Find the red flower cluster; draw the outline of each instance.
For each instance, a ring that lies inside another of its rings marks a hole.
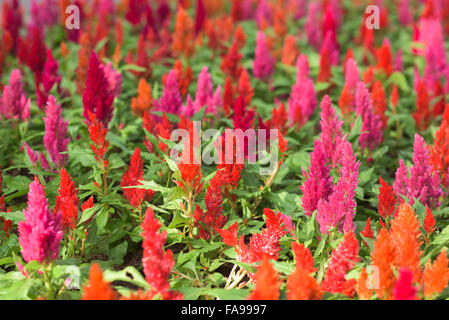
[[[150,201],[154,194],[154,191],[150,190],[143,189],[137,188],[124,188],[126,187],[142,185],[141,184],[140,180],[143,180],[144,168],[143,170],[144,163],[140,155],[140,149],[136,148],[132,156],[130,165],[122,177],[120,185],[123,189],[123,195],[130,203],[135,209],[141,206],[144,200]]]
[[[152,209],[148,208],[146,212],[144,222],[142,223],[143,249],[143,255],[142,262],[146,280],[151,286],[150,292],[152,296],[160,294],[164,300],[173,300],[182,299],[183,295],[170,290],[169,279],[171,270],[174,264],[171,250],[164,251],[164,246],[167,235],[166,232],[160,232],[161,225],[155,216]]]
[[[79,201],[77,197],[77,189],[74,182],[64,167],[60,172],[60,186],[56,200],[54,210],[54,214],[62,213],[62,225],[64,230],[68,231],[75,228],[78,217],[78,207]]]

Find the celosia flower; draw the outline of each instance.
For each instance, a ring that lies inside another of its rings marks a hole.
[[[448,264],[447,251],[445,247],[431,266],[431,263],[429,259],[427,263],[423,274],[424,286],[424,296],[427,298],[431,298],[440,293],[447,287],[449,280],[449,271]]]
[[[368,149],[371,151],[375,149],[381,142],[383,138],[383,133],[382,128],[383,124],[380,117],[374,113],[371,97],[365,85],[362,81],[357,86],[355,97],[356,112],[358,116],[362,116],[362,125],[359,143],[362,149]]]
[[[358,173],[360,162],[356,161],[356,155],[353,153],[352,146],[349,142],[344,142],[338,162],[340,166],[339,173],[340,178],[336,185],[334,185],[331,196],[329,195],[328,200],[322,199],[318,202],[316,219],[320,226],[320,229],[323,234],[328,233],[330,229],[335,228],[339,231],[349,232],[353,230],[353,219],[355,212],[356,203],[354,198],[358,182]]]
[[[441,125],[435,134],[435,137],[433,146],[430,146],[430,161],[433,167],[434,171],[438,172],[441,178],[443,185],[449,186],[449,174],[448,176],[449,168],[449,107],[446,107]]]
[[[45,105],[46,104],[51,90],[56,83],[59,91],[60,91],[60,87],[61,77],[58,73],[58,69],[59,67],[57,62],[54,58],[50,49],[47,52],[47,58],[43,70],[42,75],[40,79],[36,78],[35,81],[37,101],[38,106],[43,110]],[[42,83],[42,88],[40,87]]]
[[[381,186],[379,189],[379,202],[378,211],[381,218],[385,220],[393,216],[397,202],[396,196],[393,190],[393,188],[380,177],[380,182]]]
[[[58,4],[58,0],[44,0],[39,3],[34,0],[32,0],[31,5],[31,10],[32,24],[42,27],[43,26],[47,27],[51,27],[58,22],[59,15]]]
[[[335,111],[332,107],[330,98],[327,95],[323,97],[321,104],[320,122],[321,128],[321,132],[320,139],[322,142],[322,146],[324,153],[326,156],[326,162],[331,163],[333,167],[336,167],[337,161],[341,151],[341,148],[345,139],[343,136],[342,128],[343,122],[338,117],[335,113]]]
[[[146,3],[139,0],[130,0],[128,4],[128,10],[126,14],[126,18],[131,24],[135,26],[141,22],[142,16],[145,11],[145,9],[147,5]]]
[[[378,286],[374,288],[378,298],[383,299],[390,299],[393,293],[393,289],[395,281],[394,268],[396,256],[395,246],[393,243],[390,235],[386,229],[381,229],[378,234],[374,243],[374,248],[371,254],[372,267],[377,268],[379,277],[378,280]]]
[[[344,294],[350,297],[354,296],[355,290],[356,280],[354,279],[347,280],[345,277],[348,271],[350,271],[360,259],[358,255],[359,245],[357,240],[353,232],[350,232],[345,234],[344,238],[332,252],[330,262],[325,274],[325,277],[321,285],[322,290],[327,292]]]
[[[326,158],[322,149],[322,144],[320,140],[315,141],[314,149],[311,155],[311,164],[309,169],[307,172],[303,167],[303,175],[306,179],[300,188],[303,194],[302,203],[304,211],[307,216],[312,216],[312,214],[317,208],[318,204],[321,199],[327,200],[332,191],[332,181],[330,175],[330,168],[326,164]]]
[[[111,91],[109,82],[105,75],[103,67],[98,57],[95,52],[92,52],[89,61],[89,67],[87,73],[86,84],[83,96],[83,102],[84,110],[83,115],[87,122],[89,119],[89,113],[93,113],[98,121],[102,123],[106,127],[112,118],[113,112],[113,101],[114,97]]]
[[[364,229],[361,233],[361,235],[365,237],[365,238],[369,238],[373,239],[374,235],[373,231],[371,229],[371,222],[370,218],[372,217],[369,217],[366,223],[366,225]]]
[[[410,169],[410,177],[407,176],[407,170],[401,159],[400,166],[396,172],[396,180],[393,186],[395,192],[403,195],[407,197],[412,205],[415,197],[423,204],[429,206],[429,208],[435,208],[439,206],[441,202],[440,198],[443,194],[440,184],[440,179],[438,173],[433,171],[430,161],[429,151],[427,149],[424,140],[420,135],[416,134],[413,149],[413,165]]]
[[[48,262],[56,259],[59,255],[60,244],[63,233],[61,229],[61,213],[53,214],[50,211],[43,186],[39,182],[36,177],[35,180],[30,184],[29,188],[27,208],[24,212],[25,221],[19,221],[19,242],[22,249],[21,252],[25,261],[28,262],[35,260],[39,262]]]
[[[248,73],[246,69],[242,69],[239,76],[237,90],[238,95],[242,96],[246,105],[250,105],[252,98],[255,94],[254,90],[251,85],[250,79]]]
[[[265,80],[271,77],[274,72],[274,64],[275,62],[269,51],[265,35],[262,31],[258,31],[256,45],[254,62],[253,67],[253,72],[255,77],[260,79]]]
[[[82,300],[118,300],[118,293],[112,288],[111,284],[103,279],[103,275],[99,265],[95,262],[91,267],[89,274],[89,281],[87,285],[83,286],[83,291]]]
[[[20,5],[19,0],[11,0],[9,1],[4,1],[2,8],[2,29],[8,32],[11,38],[12,42],[12,50],[15,54],[17,48],[20,34],[20,30],[22,26],[22,11]]]
[[[110,90],[113,96],[118,98],[121,92],[122,84],[122,74],[113,68],[111,62],[110,62],[105,66],[103,66],[104,75],[108,81]]]
[[[29,109],[31,100],[26,98],[22,82],[22,75],[18,69],[14,69],[10,75],[9,85],[5,86],[3,89],[3,93],[0,100],[0,112],[5,118],[10,119],[17,119],[26,120],[30,117],[30,113]]]
[[[105,158],[109,146],[109,142],[110,141],[106,140],[107,130],[96,118],[94,114],[89,113],[90,124],[88,129],[91,141],[92,141],[91,148],[94,154],[96,161],[104,168],[108,168],[108,162]]]
[[[413,287],[413,272],[406,268],[401,268],[399,272],[399,276],[394,289],[394,300],[416,300],[416,288]]]
[[[382,46],[378,49],[376,49],[377,64],[375,67],[375,69],[380,71],[384,73],[387,77],[390,76],[393,71],[393,56],[391,50],[391,43],[387,40],[389,39],[385,39],[383,42]]]
[[[299,52],[299,50],[297,47],[296,42],[297,40],[295,36],[291,35],[287,35],[284,40],[281,58],[281,62],[286,65],[293,65],[297,56]]]
[[[20,41],[18,54],[20,62],[26,64],[34,73],[36,78],[40,79],[44,66],[46,59],[46,55],[47,49],[43,37],[42,33],[38,26],[30,25],[27,31],[27,39],[21,39]]]
[[[370,288],[369,289],[367,285],[368,279],[368,273],[366,272],[366,268],[362,268],[355,288],[357,294],[360,300],[368,300],[372,297],[372,292]]]
[[[410,24],[413,20],[413,17],[410,11],[410,0],[400,0],[398,4],[398,14],[399,22],[400,22],[402,26],[406,26]]]
[[[58,104],[53,96],[50,96],[47,103],[46,116],[44,119],[45,127],[45,134],[43,139],[44,145],[52,161],[58,168],[62,168],[68,161],[68,154],[63,152],[67,152],[67,146],[70,140],[69,136],[66,139],[68,121],[64,121],[60,104]]]
[[[431,210],[426,205],[426,213],[424,221],[424,229],[426,232],[428,237],[436,228],[435,225],[436,222],[433,216],[433,214]]]
[[[257,23],[258,27],[262,29],[264,25],[265,26],[271,23],[272,18],[272,14],[267,2],[267,0],[261,0],[257,2],[257,7],[255,11],[255,19]]]
[[[295,124],[301,126],[307,121],[313,113],[317,105],[317,99],[314,85],[312,79],[308,77],[308,62],[304,58],[298,59],[297,66],[298,70],[296,84],[292,87],[290,96],[288,101],[289,109],[289,117],[291,125]],[[300,117],[298,120],[298,113]]]
[[[382,121],[384,130],[387,126],[388,122],[388,118],[385,113],[386,113],[387,107],[387,101],[383,87],[382,83],[380,81],[376,81],[373,86],[371,91],[372,103],[374,113],[378,115]]]
[[[130,165],[122,177],[120,185],[123,189],[123,195],[130,203],[134,208],[138,208],[142,204],[145,199],[149,201],[154,195],[154,191],[138,188],[127,188],[125,187],[137,186],[141,185],[140,180],[143,180],[144,168],[143,170],[144,163],[140,155],[140,149],[136,148],[132,156]]]
[[[62,168],[60,171],[60,185],[56,199],[55,206],[53,212],[55,214],[62,213],[62,226],[65,231],[67,231],[71,229],[75,229],[75,226],[78,219],[78,207],[79,201],[77,197],[77,191],[78,191],[72,178],[68,173],[66,169]]]
[[[205,202],[207,211],[205,212],[197,205],[194,215],[194,222],[199,231],[199,238],[208,239],[214,232],[215,228],[221,229],[227,222],[227,218],[222,211],[222,190],[226,183],[223,178],[226,178],[221,175],[222,171],[218,171],[211,180],[206,192]]]
[[[242,70],[243,69],[241,64],[242,54],[239,53],[238,43],[235,40],[231,45],[229,49],[227,54],[223,57],[221,61],[220,68],[226,75],[231,77],[234,81],[238,80]]]
[[[222,105],[221,96],[221,88],[222,87],[218,86],[214,94],[213,90],[213,86],[212,79],[207,67],[203,67],[198,77],[197,88],[195,96],[194,107],[194,112],[199,112],[202,107],[206,106],[205,113],[217,114],[217,106]]]
[[[390,232],[393,245],[396,247],[396,254],[395,265],[400,268],[406,268],[413,272],[413,278],[415,282],[419,282],[421,278],[421,270],[420,261],[422,254],[420,247],[422,243],[421,238],[420,224],[416,215],[410,205],[404,203],[399,206],[398,213],[391,222],[391,228]]]
[[[154,100],[155,110],[158,111],[165,112],[175,114],[180,114],[182,106],[182,102],[178,87],[178,84],[175,70],[171,70],[168,75],[165,81],[164,88],[162,95],[159,100]]]
[[[173,36],[172,49],[174,53],[179,55],[183,54],[187,58],[193,55],[195,51],[195,43],[194,39],[195,35],[194,30],[194,23],[186,10],[181,6],[179,6],[177,11],[175,24]]]
[[[255,288],[247,299],[252,300],[278,300],[280,295],[280,288],[282,283],[277,272],[273,267],[268,258],[264,258],[259,266],[254,280]]]
[[[159,294],[165,300],[173,300],[182,299],[183,295],[170,290],[169,278],[171,270],[175,263],[172,256],[172,251],[170,250],[165,251],[164,246],[167,235],[165,231],[160,232],[161,224],[154,215],[153,209],[148,208],[145,214],[144,222],[142,224],[143,233],[142,234],[143,240],[143,255],[142,262],[146,280],[150,285],[153,296]]]
[[[195,35],[196,35],[202,30],[207,17],[206,9],[202,0],[197,0],[196,4],[195,25],[194,24]]]
[[[305,29],[307,37],[308,42],[315,50],[319,50],[321,44],[322,38],[322,34],[319,23],[316,22],[321,20],[319,18],[322,6],[322,3],[312,1],[308,3],[307,15],[307,19],[305,25]]]
[[[238,223],[236,222],[232,225],[228,227],[230,228],[226,229],[219,229],[214,227],[217,232],[221,235],[223,239],[223,243],[224,243],[229,246],[233,247],[237,245],[238,243],[237,233],[238,229]]]
[[[143,116],[144,112],[151,108],[153,104],[152,91],[150,84],[147,83],[145,79],[141,78],[139,82],[138,87],[138,95],[137,97],[133,97],[131,101],[131,108],[134,114],[136,114],[140,116]]]
[[[425,130],[428,128],[431,118],[430,104],[430,100],[427,89],[426,85],[423,81],[419,81],[417,92],[416,110],[413,114],[416,124],[418,130],[421,131]]]

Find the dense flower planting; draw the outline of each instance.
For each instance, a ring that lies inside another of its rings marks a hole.
[[[311,300],[332,299],[384,300],[449,299],[449,200],[449,101],[449,62],[445,51],[449,34],[449,0],[356,1],[352,0],[30,0],[3,0],[0,13],[0,299],[166,300],[195,299]]]

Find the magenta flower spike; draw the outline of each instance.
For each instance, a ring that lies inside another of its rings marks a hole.
[[[412,23],[413,19],[413,17],[410,10],[410,0],[400,0],[398,6],[398,13],[399,21],[401,25],[406,26]]]
[[[27,120],[30,115],[30,99],[27,99],[23,88],[22,77],[21,73],[18,69],[14,69],[10,75],[9,84],[3,88],[3,93],[0,98],[0,112],[5,118],[10,119],[16,119]]]
[[[338,161],[341,166],[339,170],[340,179],[334,187],[332,193],[327,200],[321,199],[318,204],[316,219],[320,226],[320,230],[322,234],[327,234],[331,228],[335,228],[340,232],[347,232],[353,230],[353,219],[355,215],[356,202],[354,198],[358,182],[358,174],[360,162],[356,161],[356,156],[353,151],[352,146],[349,142],[344,141]]]
[[[87,122],[89,122],[88,112],[93,113],[102,124],[107,127],[107,126],[113,115],[113,101],[114,97],[111,91],[109,82],[106,77],[103,66],[95,52],[92,52],[89,62],[89,65],[86,78],[86,84],[83,96],[83,102],[84,110],[83,115]]]
[[[361,132],[359,139],[359,143],[362,149],[366,149],[373,150],[382,142],[383,138],[382,122],[380,117],[376,114],[375,114],[372,106],[372,102],[370,94],[364,82],[359,82],[357,86],[355,97],[356,111],[357,115],[362,117],[362,125]]]
[[[166,78],[164,87],[162,95],[159,100],[155,100],[154,104],[156,108],[156,111],[166,112],[174,114],[180,114],[182,107],[182,102],[180,93],[178,87],[178,83],[176,74],[174,70],[171,70],[168,74]]]
[[[67,152],[67,148],[70,138],[66,137],[68,121],[64,121],[60,104],[58,104],[53,96],[50,96],[47,103],[46,112],[46,117],[44,118],[45,128],[45,134],[43,139],[44,145],[52,161],[58,169],[64,167],[68,160],[68,154],[62,152]]]
[[[25,261],[28,262],[35,260],[39,262],[48,262],[57,259],[59,255],[60,244],[63,234],[61,223],[61,213],[53,214],[49,208],[48,201],[45,196],[45,192],[43,187],[36,177],[35,180],[30,184],[29,188],[27,208],[24,212],[25,221],[21,221],[18,228],[19,234],[19,243],[22,249],[21,252]]]
[[[341,151],[342,144],[345,140],[342,130],[343,121],[335,114],[335,110],[332,106],[330,98],[326,94],[323,98],[321,105],[321,110],[320,119],[321,131],[320,140],[322,141],[322,145],[323,151],[326,156],[326,161],[332,164],[333,167],[336,167],[338,160],[339,155]]]
[[[112,93],[114,97],[119,97],[121,92],[122,86],[122,74],[113,68],[112,63],[110,62],[105,66],[103,67],[104,73],[108,81],[111,92]]]
[[[259,79],[265,80],[271,77],[274,72],[274,67],[275,61],[270,52],[269,51],[265,35],[262,31],[258,31],[256,45],[254,62],[253,67],[254,76]]]
[[[328,197],[332,191],[332,180],[330,176],[330,169],[326,162],[326,157],[322,149],[322,142],[316,139],[313,151],[311,155],[311,162],[309,170],[302,169],[303,175],[306,179],[300,188],[303,194],[302,202],[302,206],[306,215],[311,217],[313,213],[317,208],[318,204],[321,199],[327,200]]]

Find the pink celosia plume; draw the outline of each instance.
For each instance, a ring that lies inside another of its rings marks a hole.
[[[14,69],[11,73],[10,77],[9,84],[3,88],[3,92],[0,98],[0,112],[5,118],[10,119],[16,119],[27,120],[30,115],[29,107],[30,109],[30,99],[27,99],[23,88],[22,77],[21,73],[18,69]]]

